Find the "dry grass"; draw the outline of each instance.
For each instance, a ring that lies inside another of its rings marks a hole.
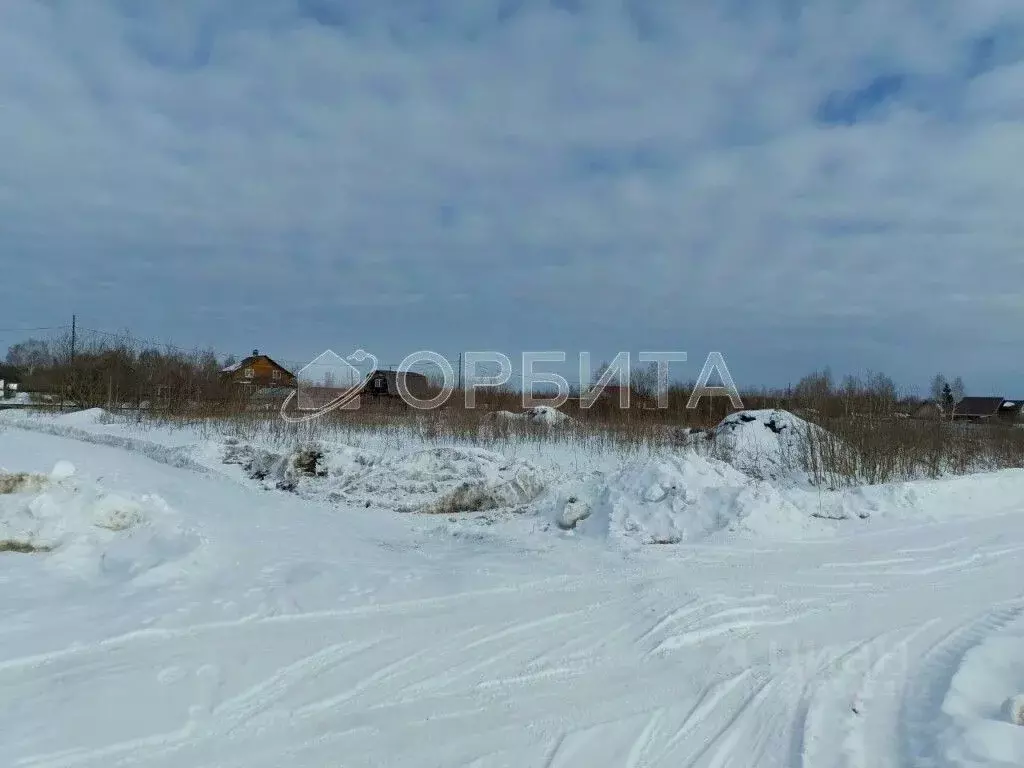
[[[487,391],[479,393],[476,408],[466,409],[461,393],[456,392],[446,406],[430,411],[418,411],[393,398],[364,398],[359,410],[334,412],[314,421],[297,424],[280,419],[277,404],[259,410],[243,402],[210,400],[157,410],[115,412],[110,419],[133,421],[141,430],[153,425],[189,429],[208,439],[234,438],[240,442],[289,448],[305,445],[341,443],[359,447],[367,443],[401,446],[413,441],[434,446],[477,444],[499,452],[514,452],[528,443],[562,443],[579,452],[614,452],[626,455],[693,447],[710,456],[727,459],[712,441],[686,433],[715,425],[730,412],[727,398],[704,399],[696,410],[686,408],[689,390],[681,388],[670,391],[667,409],[637,406],[622,410],[613,402],[599,403],[588,410],[572,399],[560,409],[572,421],[552,428],[514,421],[497,424],[486,416],[499,410],[522,411],[520,396],[515,392]],[[821,387],[807,395],[796,393],[744,393],[747,408],[777,408],[793,412],[824,429],[808,431],[791,461],[821,487],[835,488],[1024,466],[1024,430],[1011,425],[913,420],[900,413],[912,409],[912,402],[899,401],[881,376],[874,384],[828,391]],[[454,506],[473,506],[466,500],[457,500]]]
[[[701,435],[687,436],[684,428],[706,428],[707,419],[690,411],[688,420],[682,420],[670,410],[633,410],[563,408],[574,420],[564,426],[546,427],[517,422],[495,424],[485,419],[490,410],[472,410],[451,406],[428,412],[415,411],[391,400],[352,411],[330,413],[321,419],[301,424],[287,423],[276,414],[231,409],[205,415],[158,412],[127,416],[141,428],[151,425],[193,429],[210,440],[230,437],[244,442],[288,446],[335,442],[359,446],[366,437],[398,445],[413,439],[432,445],[477,444],[501,452],[525,443],[563,443],[581,451],[614,451],[627,454],[694,446],[711,456],[718,456],[714,442],[706,442]],[[793,460],[821,486],[836,487],[857,483],[878,483],[1024,466],[1024,430],[1009,425],[915,420],[882,415],[823,416],[805,410],[799,413],[825,430],[809,430]]]
[[[6,539],[7,540],[0,540],[0,553],[9,552],[23,554],[35,554],[44,553],[52,551],[52,547],[41,545],[36,545],[26,541]]]
[[[815,420],[826,432],[809,431],[804,441],[807,446],[803,466],[819,485],[827,487],[939,478],[943,476],[1024,467],[1024,430],[1012,425],[937,421],[923,421],[895,418],[850,417]]]

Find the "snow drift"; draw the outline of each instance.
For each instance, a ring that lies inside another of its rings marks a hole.
[[[72,465],[63,461],[57,463],[49,475],[0,472],[0,483],[10,490],[0,496],[0,552],[46,556],[54,563],[83,575],[90,572],[109,574],[116,571],[131,577],[185,554],[197,544],[194,537],[178,525],[174,513],[158,495],[110,492],[99,485],[78,478]],[[2,482],[4,478],[17,478],[16,482]]]
[[[612,473],[593,472],[568,475],[551,485],[535,504],[537,512],[562,529],[613,540],[644,544],[669,544],[706,539],[719,534],[767,540],[791,540],[832,537],[843,532],[853,533],[872,520],[891,525],[931,523],[1013,510],[1024,489],[1024,470],[1006,470],[978,475],[926,481],[902,482],[829,491],[804,487],[796,483],[775,483],[753,478],[727,462],[688,449],[678,454],[659,454],[631,461]]]
[[[723,530],[757,532],[773,535],[792,534],[808,526],[808,515],[783,497],[778,489],[766,483],[753,480],[725,462],[701,456],[691,451],[680,456],[664,455],[632,462],[608,477],[579,477],[547,496],[540,509],[561,528],[576,530],[583,534],[629,540],[644,544],[667,544],[701,539]]]
[[[332,502],[410,512],[436,514],[483,511],[519,507],[531,501],[543,490],[546,478],[538,468],[523,460],[511,459],[485,449],[440,447],[390,456],[341,445],[312,445],[281,453],[230,441],[225,446],[223,463],[240,465],[249,477],[265,487],[295,492],[308,497],[324,496]]]
[[[943,718],[937,734],[936,750],[954,761],[955,765],[1024,765],[1024,711],[1024,656],[1020,653],[1024,647],[1024,621],[1018,620],[983,637],[979,643],[967,651],[952,678],[941,707]]]
[[[348,452],[327,457],[327,486],[334,499],[365,506],[384,506],[403,512],[450,513],[517,507],[531,501],[544,487],[544,475],[529,462],[508,458],[484,449],[439,447],[392,457],[355,458]]]
[[[565,426],[571,424],[574,419],[550,406],[536,406],[519,413],[501,410],[488,414],[487,421],[496,424],[525,424],[531,426],[546,427]]]
[[[833,438],[826,431],[786,411],[774,409],[739,411],[728,416],[709,433],[715,455],[751,477],[785,485],[805,485],[808,480],[807,467],[816,464],[813,455],[824,441]]]
[[[1013,725],[1024,726],[1024,693],[1009,697],[1004,703],[1002,709],[1002,713],[1006,721]]]

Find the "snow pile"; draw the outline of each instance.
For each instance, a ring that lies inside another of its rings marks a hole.
[[[533,505],[538,513],[561,528],[595,536],[654,545],[704,539],[717,533],[771,540],[830,538],[839,532],[859,530],[851,525],[871,520],[897,525],[946,522],[971,516],[1016,511],[1017,501],[1024,492],[1024,470],[1012,470],[942,480],[905,482],[832,491],[782,486],[751,478],[728,463],[689,450],[677,455],[661,455],[634,461],[611,473],[582,472],[559,479]]]
[[[766,483],[752,480],[727,463],[700,456],[692,451],[680,456],[666,455],[633,462],[606,478],[600,476],[580,477],[545,496],[538,509],[563,529],[573,529],[586,535],[634,541],[643,544],[666,544],[703,539],[719,531],[743,532],[768,536],[789,535],[808,527],[810,516],[785,499],[778,489]]]
[[[94,571],[134,576],[182,555],[196,545],[194,539],[176,524],[173,512],[159,496],[109,492],[96,484],[78,480],[72,464],[61,461],[48,476],[0,472],[0,478],[19,477],[20,482],[6,484],[10,491],[0,496],[0,552],[46,556],[56,563],[80,573]]]
[[[565,426],[573,421],[569,416],[550,406],[537,406],[518,413],[503,410],[497,411],[488,415],[488,420],[498,424],[511,424],[520,423],[532,426],[546,427]]]
[[[944,716],[936,733],[935,749],[957,765],[1024,765],[1024,728],[1018,727],[1024,724],[1024,671],[1024,621],[1019,619],[1004,628],[990,627],[979,643],[966,653],[950,683],[941,707]]]
[[[404,512],[451,513],[518,507],[531,501],[542,491],[545,483],[543,473],[529,462],[508,458],[484,449],[440,447],[401,455],[368,460],[365,454],[346,452],[328,455],[328,485],[332,499],[367,507],[379,506]]]
[[[241,443],[235,439],[230,439],[225,442],[222,459],[222,464],[239,466],[247,477],[260,483],[267,488],[275,488],[279,490],[295,490],[299,474],[297,463],[301,461],[301,457],[306,455],[313,449],[304,449],[288,453],[278,453],[259,447]]]
[[[1006,721],[1013,725],[1024,726],[1024,694],[1018,694],[1007,699],[1002,708],[1002,713]]]
[[[806,483],[809,454],[831,436],[819,427],[783,410],[767,409],[739,412],[729,415],[710,432],[715,454],[751,477],[788,485]]]
[[[549,406],[539,406],[528,409],[524,414],[527,422],[534,425],[553,426],[563,425],[573,420],[570,417],[554,408]]]
[[[835,520],[868,519],[922,523],[941,522],[978,515],[989,515],[996,511],[1004,512],[1017,511],[1017,501],[1024,492],[1024,470],[1009,469],[988,473],[931,480],[905,481],[824,492],[793,488],[785,490],[786,497],[813,516]]]
[[[441,447],[389,456],[385,453],[374,453],[349,446],[331,445],[305,446],[282,454],[230,440],[225,447],[223,463],[239,465],[248,477],[260,483],[262,487],[295,492],[306,497],[325,497],[333,502],[401,511],[438,514],[478,511],[517,507],[532,501],[545,487],[544,473],[528,462],[509,458],[483,449]]]

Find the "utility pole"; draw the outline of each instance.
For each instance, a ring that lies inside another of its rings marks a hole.
[[[459,383],[458,388],[460,392],[464,390],[463,373],[464,369],[463,360],[463,354],[461,351],[459,354],[459,366],[458,381]]]
[[[72,319],[71,335],[70,354],[70,362],[64,385],[64,390],[61,400],[61,411],[64,411],[65,399],[70,393],[74,375],[73,369],[75,360],[76,346],[77,316],[73,314]]]

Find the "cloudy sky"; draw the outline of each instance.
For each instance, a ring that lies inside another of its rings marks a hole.
[[[258,347],[286,360],[309,359],[323,349],[367,348],[386,360],[426,346],[452,356],[462,349],[582,349],[607,357],[617,350],[680,349],[690,352],[692,379],[709,350],[722,350],[739,385],[784,384],[821,365],[839,372],[883,369],[902,384],[923,386],[937,369],[964,376],[971,390],[1021,395],[1024,325],[1024,3],[1017,0],[411,0],[10,0],[0,3],[0,329],[60,325],[75,311],[84,325],[236,353]],[[19,335],[3,329],[0,348]]]

